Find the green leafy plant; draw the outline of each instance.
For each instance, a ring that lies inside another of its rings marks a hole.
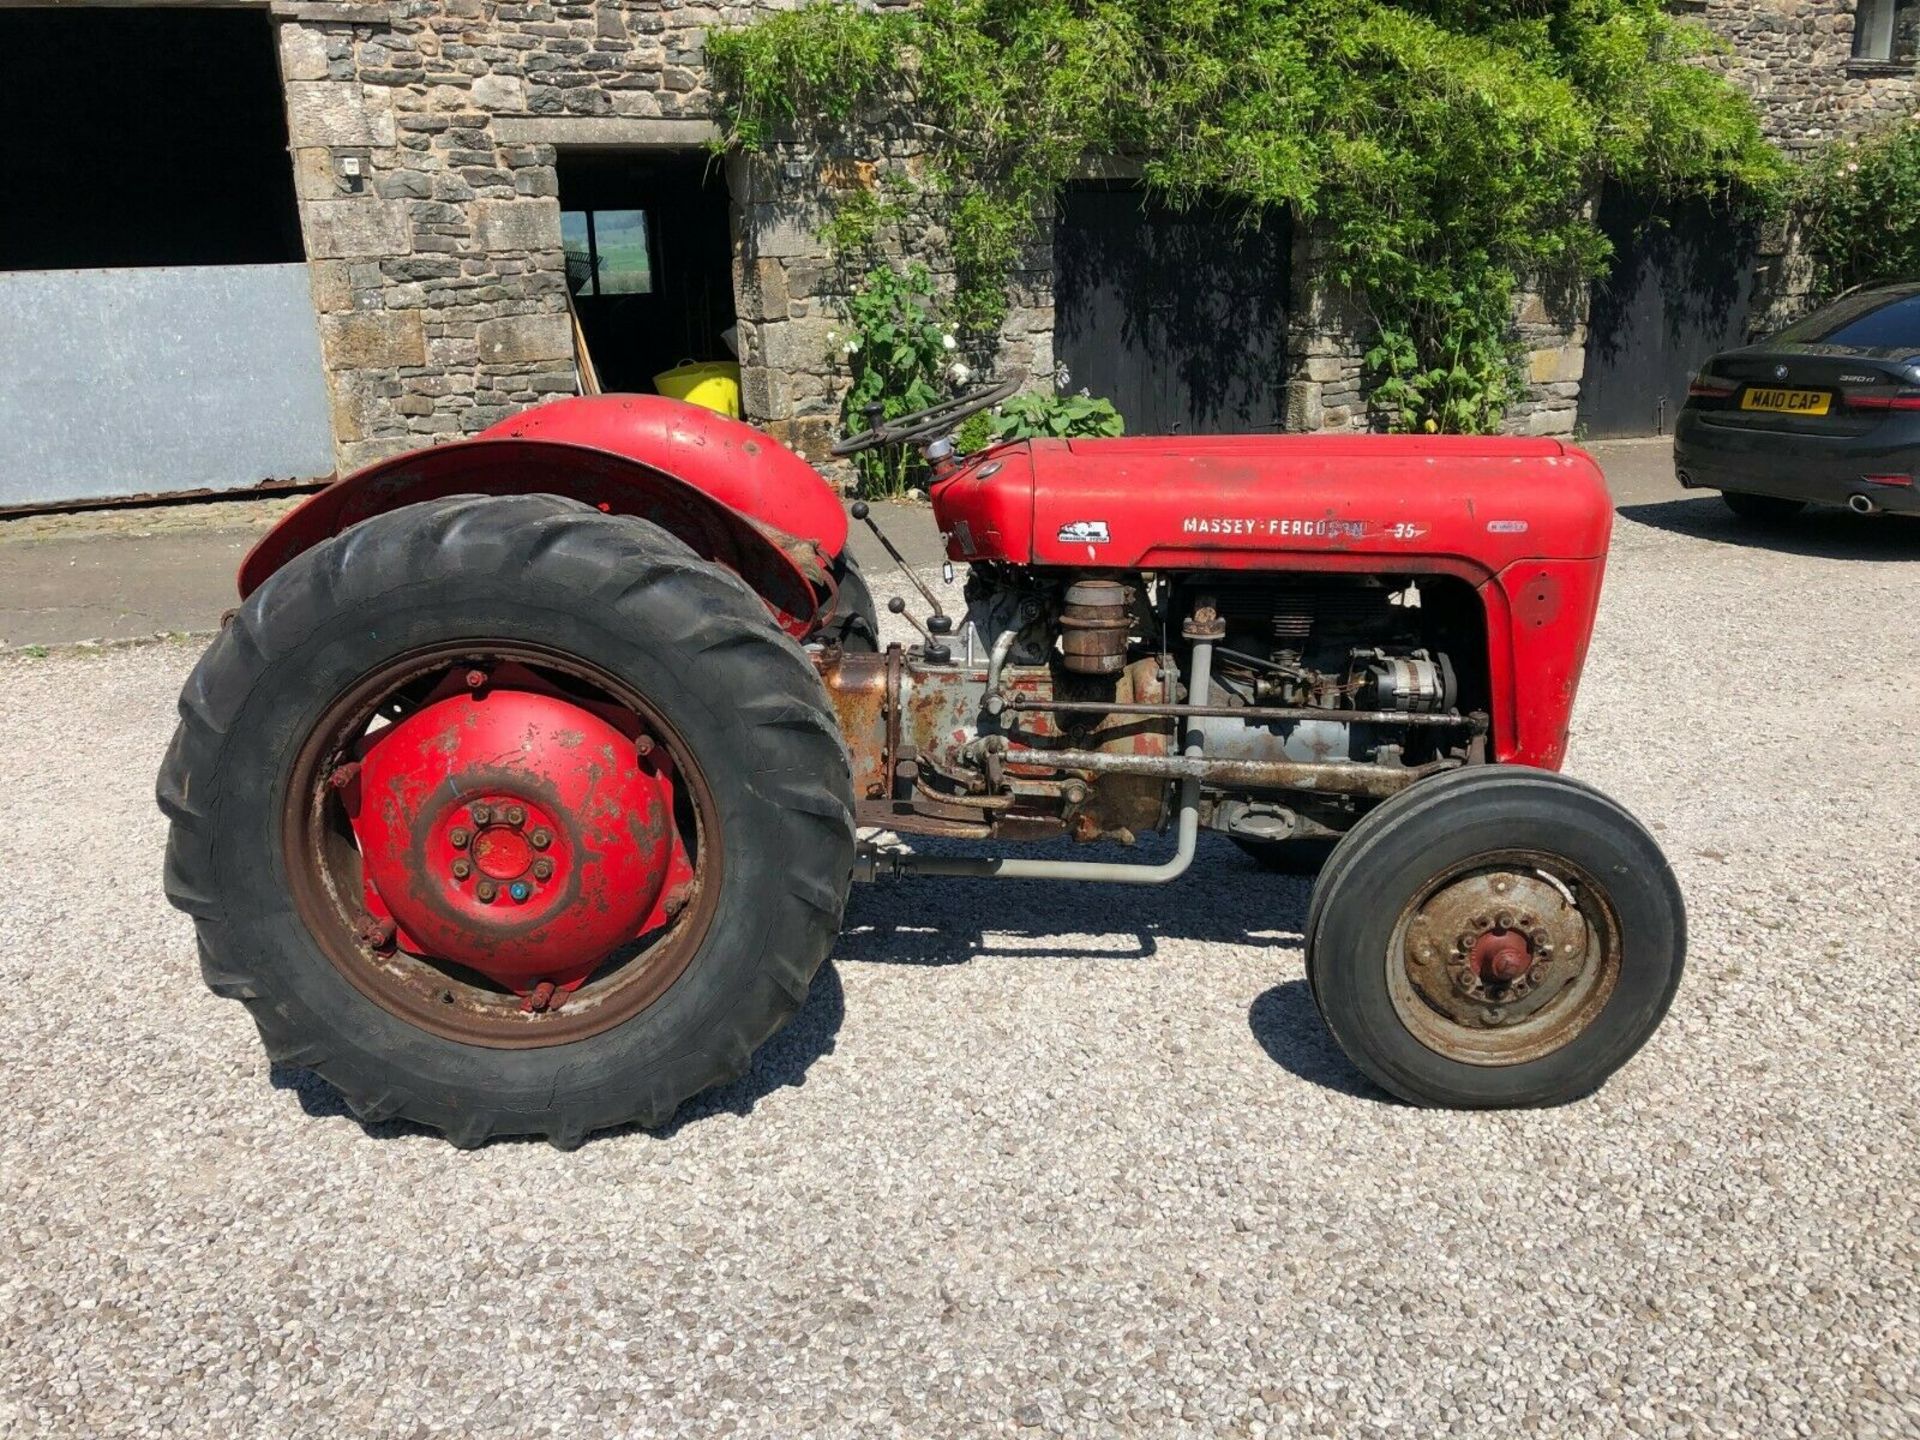
[[[889,419],[930,406],[946,396],[944,377],[958,343],[953,329],[939,314],[932,277],[924,265],[914,264],[903,268],[883,264],[872,269],[845,303],[846,325],[829,334],[829,341],[852,372],[852,382],[842,402],[842,429],[848,434],[868,429],[876,419]],[[902,495],[922,477],[925,463],[912,446],[884,446],[852,456],[861,494],[877,497]]]
[[[1124,420],[1111,401],[1083,393],[1062,396],[1051,391],[1028,391],[1010,397],[987,414],[987,438],[992,442],[1037,438],[1111,438],[1124,434]]]
[[[1249,225],[1282,210],[1312,229],[1328,278],[1359,295],[1381,331],[1373,371],[1381,420],[1408,428],[1492,428],[1519,390],[1510,350],[1519,282],[1570,286],[1597,272],[1609,255],[1587,205],[1604,179],[1666,194],[1714,196],[1747,206],[1771,204],[1787,173],[1748,100],[1699,59],[1715,45],[1705,27],[1667,14],[1662,0],[925,0],[917,10],[868,10],[829,1],[760,17],[743,30],[716,32],[707,42],[733,143],[758,147],[786,134],[856,148],[888,129],[875,116],[907,114],[925,150],[919,164],[925,202],[938,211],[958,278],[952,314],[968,330],[988,334],[1005,311],[1007,279],[1041,237],[1056,193],[1094,156],[1132,157],[1148,187],[1175,205],[1237,203]]]
[[[1810,163],[1799,179],[1797,194],[1803,237],[1815,266],[1817,289],[1829,295],[1866,284],[1920,278],[1920,226],[1912,218],[1920,215],[1920,121],[1911,120],[1861,138],[1828,146]]]

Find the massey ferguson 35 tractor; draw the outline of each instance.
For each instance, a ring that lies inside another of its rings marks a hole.
[[[1010,393],[1004,385],[849,436],[836,450],[919,443],[949,557],[968,568],[964,616],[946,614],[928,590],[916,645],[879,647],[872,595],[847,551],[848,511],[814,468],[751,427],[659,396],[598,396],[535,407],[474,439],[399,457],[334,484],[284,519],[244,560],[239,607],[189,678],[158,791],[171,824],[166,893],[196,921],[206,983],[248,1006],[272,1058],[318,1071],[363,1118],[419,1121],[465,1146],[520,1133],[571,1147],[602,1126],[664,1123],[684,1099],[741,1073],[757,1046],[800,1006],[835,940],[852,880],[924,875],[1133,884],[1172,882],[1194,862],[1201,831],[1220,832],[1271,869],[1298,866],[1331,845],[1304,927],[1305,968],[1324,1021],[1361,1071],[1406,1101],[1461,1108],[1556,1104],[1592,1092],[1650,1036],[1676,992],[1685,944],[1683,900],[1655,841],[1622,807],[1558,774],[1605,565],[1612,507],[1593,461],[1553,440],[1294,436],[1031,441],[954,454],[954,424]],[[1003,842],[1119,840],[1169,828],[1178,843],[1159,863],[996,855]],[[915,851],[856,839],[860,828],[942,841]]]

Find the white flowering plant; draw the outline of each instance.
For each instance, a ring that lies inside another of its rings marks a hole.
[[[962,384],[970,372],[953,354],[960,346],[953,327],[942,319],[931,275],[923,264],[899,267],[885,263],[871,270],[845,303],[846,325],[828,334],[831,357],[849,367],[853,379],[842,404],[842,429],[849,434],[870,428],[874,416],[885,421],[935,404],[948,397],[948,384]],[[912,446],[883,446],[852,457],[863,496],[901,495],[921,481],[925,463]]]

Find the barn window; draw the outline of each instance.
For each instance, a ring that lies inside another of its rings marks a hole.
[[[1861,61],[1880,63],[1912,64],[1920,47],[1920,0],[1858,0],[1855,18],[1853,59]]]
[[[645,209],[566,210],[562,214],[562,237],[570,286],[576,295],[606,296],[651,294],[653,289],[648,219]]]
[[[200,7],[162,9],[79,6],[55,9],[0,9],[0,51],[8,60],[0,104],[5,133],[26,139],[9,148],[7,217],[0,227],[0,270],[279,264],[303,260],[279,73],[270,18],[263,10]],[[56,57],[84,57],[84,83],[77,82],[73,68]]]

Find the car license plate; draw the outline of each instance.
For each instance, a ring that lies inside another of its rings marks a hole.
[[[1820,416],[1828,413],[1831,399],[1829,392],[1812,390],[1749,387],[1743,395],[1740,406],[1743,410],[1785,413],[1799,415]]]

